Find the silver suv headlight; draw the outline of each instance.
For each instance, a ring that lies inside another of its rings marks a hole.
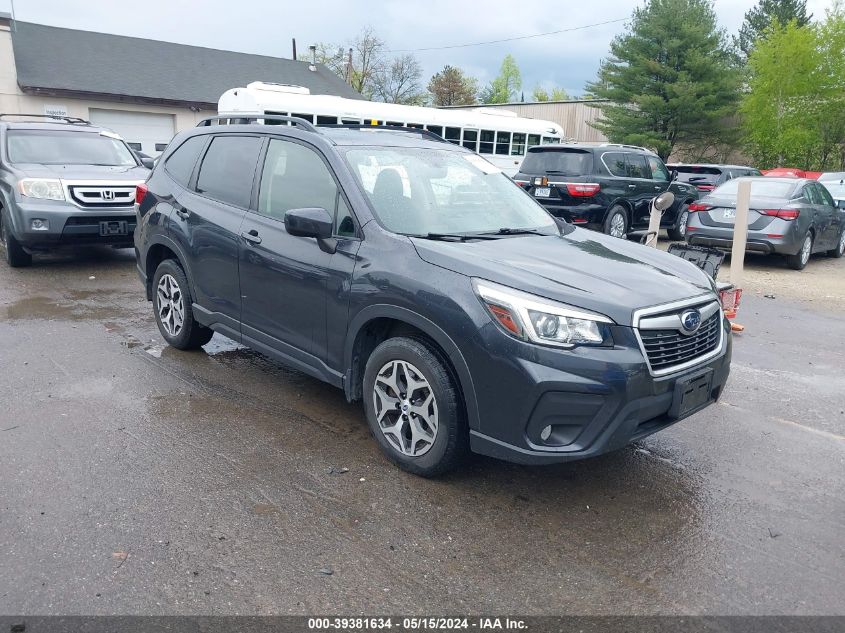
[[[611,319],[603,315],[586,311],[480,279],[473,279],[473,286],[477,295],[500,328],[508,334],[516,338],[544,345],[568,348],[578,345],[600,346],[610,344],[610,334],[608,324],[614,323]]]
[[[20,180],[18,183],[19,190],[22,195],[31,198],[63,201],[66,199],[61,181],[56,179],[25,178]]]

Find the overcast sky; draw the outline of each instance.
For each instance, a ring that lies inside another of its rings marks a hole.
[[[371,25],[386,42],[389,49],[415,49],[447,46],[508,38],[589,25],[629,17],[634,4],[629,0],[489,0],[366,0],[311,0],[305,3],[286,0],[193,0],[144,0],[125,2],[114,0],[16,0],[16,19],[63,27],[135,36],[222,49],[284,57],[291,57],[291,38],[295,36],[300,56],[307,51],[308,45],[317,42],[348,43],[364,26]],[[485,84],[496,75],[503,56],[511,52],[520,67],[526,100],[535,85],[562,86],[573,96],[582,93],[586,81],[593,79],[601,59],[607,54],[609,41],[626,26],[624,21],[571,32],[504,43],[430,51],[414,52],[424,68],[424,82],[446,64],[459,66]],[[733,34],[739,29],[745,11],[755,4],[756,0],[714,0],[720,24]],[[808,9],[819,19],[832,0],[808,0]],[[0,0],[0,8],[10,9],[10,0]]]

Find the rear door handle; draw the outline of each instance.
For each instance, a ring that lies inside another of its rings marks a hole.
[[[636,184],[630,184],[629,183],[628,188],[634,189],[632,188],[636,188]]]
[[[176,211],[175,212],[178,217],[182,219],[187,219],[190,215],[190,211],[184,208],[178,208],[174,210]]]
[[[258,230],[253,229],[248,232],[241,232],[241,237],[248,242],[254,244],[261,244],[262,240],[257,231]]]

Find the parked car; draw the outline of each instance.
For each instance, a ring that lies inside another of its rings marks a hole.
[[[818,181],[829,191],[831,195],[840,207],[845,200],[845,172],[824,172],[819,176]]]
[[[792,269],[803,270],[813,253],[826,253],[832,257],[841,257],[845,251],[845,212],[838,208],[826,188],[814,180],[790,178],[758,177],[730,180],[691,206],[686,240],[689,244],[730,249],[732,245],[737,201],[738,182],[751,181],[751,196],[746,251],[785,255],[788,264]]]
[[[550,463],[599,455],[660,430],[716,401],[728,378],[731,347],[729,323],[723,317],[713,281],[693,264],[658,250],[584,230],[555,219],[486,159],[422,130],[315,128],[300,118],[261,117],[296,125],[233,124],[205,126],[176,135],[137,197],[138,229],[135,238],[139,273],[163,338],[176,349],[194,349],[208,342],[215,331],[342,389],[350,401],[363,400],[368,426],[384,453],[402,468],[428,477],[458,465],[468,449],[521,463]]]
[[[48,117],[37,115],[4,115],[0,116],[0,240],[4,247],[6,262],[13,267],[28,266],[32,261],[32,253],[69,245],[108,244],[117,247],[131,247],[135,223],[134,202],[136,185],[144,180],[149,172],[122,139],[112,132],[79,119]]]
[[[536,198],[551,214],[574,224],[588,227],[616,237],[626,237],[630,230],[643,230],[648,228],[651,200],[666,189],[675,195],[675,203],[663,214],[660,227],[666,228],[673,239],[683,239],[688,214],[687,206],[699,196],[696,188],[684,183],[672,182],[669,171],[657,155],[643,148],[627,145],[605,144],[598,146],[570,144],[536,146],[529,149],[514,180]]]
[[[767,170],[761,170],[761,172],[764,176],[771,177],[785,177],[798,178],[817,179],[821,174],[821,172],[816,172],[803,170],[796,168],[782,167],[779,167]]]
[[[762,172],[752,167],[733,165],[673,163],[666,165],[669,169],[677,173],[679,181],[695,186],[701,194],[705,195],[723,183],[733,178],[745,176],[760,176]]]

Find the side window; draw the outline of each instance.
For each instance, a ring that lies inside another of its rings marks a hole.
[[[344,230],[350,235],[354,235],[354,223],[349,209],[344,205],[338,206],[338,188],[332,174],[317,152],[305,146],[292,142],[271,138],[262,172],[257,211],[262,215],[283,221],[286,211],[297,208],[321,207],[326,209],[335,216],[335,227],[337,231]]]
[[[626,176],[626,163],[624,154],[617,152],[609,152],[602,155],[602,160],[612,175],[622,177]]]
[[[482,130],[480,134],[480,139],[479,154],[493,154],[495,136],[495,132],[487,130]]]
[[[501,131],[496,133],[496,139],[495,154],[500,155],[508,155],[509,153],[510,142],[511,132],[503,132]]]
[[[807,201],[812,204],[820,204],[819,196],[814,187],[810,183],[804,187],[802,194]]]
[[[831,206],[836,207],[836,204],[829,190],[823,185],[818,184],[814,186],[816,186],[822,199],[822,204]]]
[[[187,187],[200,153],[208,137],[205,135],[191,137],[181,144],[168,158],[165,164],[165,169],[172,178],[178,183]]]
[[[628,176],[632,178],[648,178],[648,169],[646,157],[640,154],[627,154]]]
[[[197,182],[197,191],[214,199],[240,207],[245,208],[249,206],[258,156],[262,141],[261,137],[229,136],[217,136],[212,140],[202,162]]]
[[[445,127],[445,134],[444,138],[448,141],[455,144],[459,144],[461,136],[461,128],[453,127]]]
[[[528,147],[530,147],[535,146],[540,144],[540,140],[541,138],[539,134],[529,134],[528,137],[528,143],[527,141]]]
[[[669,174],[663,162],[659,158],[652,156],[648,156],[647,160],[651,171],[652,179],[660,181],[668,182],[669,178]]]
[[[523,155],[525,152],[526,133],[513,133],[513,140],[511,152],[512,155]]]
[[[463,147],[471,150],[477,153],[478,149],[477,145],[478,143],[478,130],[465,129],[464,132],[463,143]]]
[[[356,233],[355,228],[355,224],[351,213],[347,205],[342,196],[338,195],[338,203],[335,221],[335,227],[334,231],[335,235],[342,237],[355,237]]]

